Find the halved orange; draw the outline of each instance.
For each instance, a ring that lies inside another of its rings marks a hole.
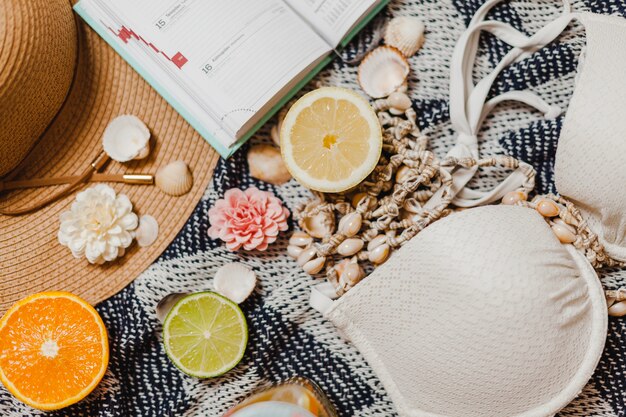
[[[108,339],[105,325],[96,310],[84,300],[77,296],[67,292],[50,291],[32,295],[16,303],[0,320],[0,382],[19,400],[32,407],[44,410],[56,410],[78,402],[90,393],[97,385],[105,374],[109,359]]]

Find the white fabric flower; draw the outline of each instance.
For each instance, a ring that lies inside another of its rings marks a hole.
[[[70,249],[74,257],[79,258],[86,257],[89,262],[95,264],[102,264],[107,261],[111,261],[124,254],[125,250],[133,241],[132,231],[138,227],[138,217],[132,210],[132,204],[126,195],[117,196],[112,188],[102,183],[79,193],[70,210],[60,214],[60,229],[58,235],[59,242]]]

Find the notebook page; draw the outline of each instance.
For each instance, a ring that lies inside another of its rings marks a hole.
[[[380,1],[378,0],[283,0],[312,25],[333,48],[339,45],[341,41],[359,21],[362,18]]]
[[[185,86],[201,107],[229,130],[235,140],[242,126],[287,84],[312,63],[331,50],[325,41],[294,12],[280,0],[242,0],[216,1],[194,0],[107,0],[105,7],[126,24],[119,28],[123,37],[126,32],[154,50],[161,63],[173,70],[173,81]]]
[[[162,63],[159,57],[152,48],[141,42],[131,42],[123,36],[111,36],[108,40],[117,44],[117,48],[121,50],[131,58],[132,64],[155,88],[160,87],[167,93],[166,99],[172,103],[176,103],[176,107],[185,111],[184,116],[205,135],[209,135],[228,149],[233,140],[232,134],[228,132],[192,98],[185,86],[172,82],[173,69]],[[102,30],[117,35],[118,31],[113,28],[123,27],[121,22],[108,14],[101,7],[102,2],[98,0],[82,1],[80,7],[91,17],[93,23],[101,26]]]

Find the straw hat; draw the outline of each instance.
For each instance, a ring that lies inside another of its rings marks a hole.
[[[159,167],[176,160],[183,160],[189,165],[194,178],[193,190],[180,197],[169,196],[152,185],[110,184],[117,193],[127,194],[137,215],[149,214],[157,219],[160,229],[157,241],[149,247],[141,248],[134,242],[122,258],[101,266],[89,264],[86,259],[75,259],[67,248],[58,244],[59,215],[70,208],[78,190],[85,189],[83,184],[64,197],[34,212],[19,216],[0,215],[0,313],[26,294],[52,289],[72,291],[94,304],[112,295],[129,283],[158,257],[182,227],[206,188],[218,157],[209,145],[124,61],[94,32],[73,14],[69,0],[3,0],[0,4],[0,186],[10,180],[72,176],[84,173],[102,150],[102,134],[109,121],[120,114],[132,114],[144,121],[152,133],[150,154],[147,158],[122,164],[111,160],[101,171],[109,174],[154,173]],[[21,209],[52,196],[68,186],[54,186],[42,188],[0,192],[0,211]]]

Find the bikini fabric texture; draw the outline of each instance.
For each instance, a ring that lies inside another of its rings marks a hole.
[[[381,267],[327,309],[325,314],[360,350],[376,372],[403,417],[485,416],[552,416],[580,394],[600,360],[607,332],[607,308],[600,280],[585,255],[572,246],[561,244],[541,215],[533,209],[500,205],[469,209],[439,221],[425,229]],[[562,14],[530,37],[498,21],[483,20],[490,8],[501,0],[487,1],[477,12],[454,52],[451,71],[451,119],[459,135],[457,145],[451,152],[477,157],[476,133],[489,110],[504,99],[525,102],[552,117],[559,113],[536,95],[525,92],[510,92],[486,101],[487,94],[498,70],[539,50],[558,36],[573,19],[579,19],[586,28],[587,45],[559,144],[556,167],[557,191],[581,206],[585,218],[614,258],[624,259],[626,247],[626,196],[620,192],[626,179],[621,156],[626,154],[625,119],[621,113],[626,106],[626,80],[620,73],[626,64],[626,18],[574,13],[566,0]],[[513,47],[492,72],[474,85],[471,78],[476,44],[470,39],[482,30],[488,31]],[[492,191],[480,194],[463,188],[476,173],[452,172],[458,179],[457,199],[465,208],[491,201],[515,185],[515,172]]]
[[[219,417],[234,403],[254,389],[298,375],[308,376],[318,382],[336,406],[341,417],[398,417],[398,411],[379,379],[354,345],[341,338],[334,326],[308,306],[310,286],[319,281],[305,274],[286,253],[289,232],[285,234],[261,256],[255,253],[232,254],[221,243],[207,238],[207,211],[229,188],[254,186],[274,192],[292,212],[298,204],[310,198],[309,192],[293,180],[277,188],[249,177],[245,148],[226,161],[219,160],[210,186],[186,224],[172,244],[154,264],[125,289],[97,306],[109,331],[111,354],[109,367],[102,382],[92,395],[72,407],[56,412],[38,413],[20,403],[0,387],[0,415],[11,417],[38,415],[61,417],[85,416],[118,417],[141,416]],[[254,269],[261,280],[256,292],[241,306],[248,319],[250,334],[248,349],[240,366],[222,377],[207,381],[187,377],[173,366],[162,348],[159,323],[154,315],[154,305],[169,292],[206,290],[212,287],[211,279],[219,267],[230,262],[242,262]],[[415,15],[423,19],[427,29],[425,46],[411,61],[412,72],[409,93],[413,99],[422,132],[430,137],[433,150],[442,157],[456,139],[450,124],[448,93],[450,56],[456,42],[484,0],[392,0],[385,13],[386,18],[401,15]],[[554,192],[553,168],[557,141],[564,116],[549,121],[527,107],[505,105],[498,107],[483,125],[479,146],[483,156],[505,152],[529,163],[537,170],[536,189],[539,193]],[[584,35],[582,27],[572,26],[554,43],[506,70],[494,85],[493,93],[502,93],[514,88],[535,91],[551,103],[567,108],[573,88],[575,70]],[[626,319],[609,318],[609,333],[603,356],[591,380],[575,400],[557,414],[561,417],[626,417]],[[528,35],[534,33],[558,13],[559,3],[550,1],[512,1],[499,4],[488,17],[511,24]],[[358,90],[354,67],[337,60],[315,80],[323,85],[340,86]],[[482,36],[476,74],[483,74],[495,66],[510,47],[489,36]],[[626,2],[619,0],[576,0],[573,9],[626,15]],[[603,282],[615,288],[624,285],[624,272],[615,270],[603,272]],[[471,297],[464,293],[462,298],[447,297],[447,310],[464,312]],[[347,54],[353,56],[361,40],[367,43],[375,25],[371,25],[348,47]],[[491,189],[494,177],[482,175],[472,185]],[[451,332],[459,332],[462,324],[451,317],[447,324]],[[269,124],[253,139],[269,141]],[[489,234],[498,236],[513,229],[492,230]],[[471,243],[487,234],[480,230]],[[396,300],[380,295],[391,306]],[[596,123],[596,129],[604,130],[606,126]],[[503,301],[501,309],[509,308]]]

